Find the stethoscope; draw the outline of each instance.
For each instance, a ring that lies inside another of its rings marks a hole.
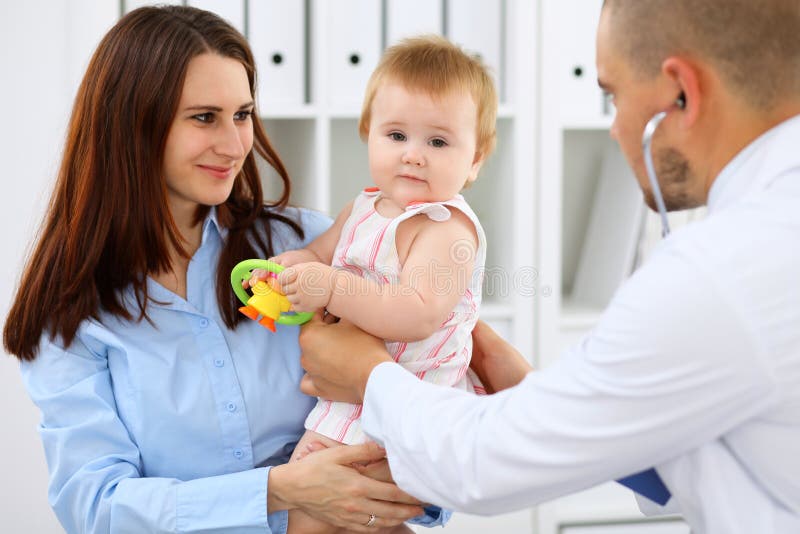
[[[660,186],[658,182],[653,160],[652,149],[652,139],[657,128],[662,121],[671,109],[656,113],[647,123],[644,130],[642,140],[642,147],[645,163],[646,170],[656,205],[661,219],[662,229],[662,238],[666,237],[670,232],[669,222],[667,216],[667,212]],[[685,97],[682,92],[675,102],[678,109],[685,109]]]

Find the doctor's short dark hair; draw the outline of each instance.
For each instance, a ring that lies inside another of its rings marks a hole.
[[[643,77],[657,76],[663,59],[674,54],[695,55],[705,59],[717,68],[729,88],[748,100],[754,108],[768,110],[784,98],[800,96],[800,2],[796,0],[604,0],[604,8],[610,16],[613,44]]]

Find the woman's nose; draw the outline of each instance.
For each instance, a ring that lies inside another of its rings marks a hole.
[[[215,152],[220,155],[236,160],[243,158],[245,154],[245,149],[243,144],[239,127],[236,123],[229,123],[220,126],[215,144]]]

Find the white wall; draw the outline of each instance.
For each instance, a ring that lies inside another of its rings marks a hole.
[[[68,57],[86,36],[85,32],[77,40],[69,23],[68,0],[0,0],[0,108],[2,116],[0,131],[0,196],[4,204],[0,214],[0,248],[3,252],[3,260],[0,264],[0,317],[4,323],[11,299],[18,283],[22,264],[47,203],[57,169],[67,119],[77,84],[76,62]],[[2,435],[0,442],[0,532],[46,534],[63,532],[47,502],[47,469],[41,444],[36,429],[40,415],[24,391],[16,359],[3,353],[0,357],[0,416]]]

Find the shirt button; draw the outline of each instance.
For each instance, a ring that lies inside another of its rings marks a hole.
[[[209,322],[206,318],[202,318],[200,321],[200,325],[202,328],[206,328],[208,326]]]
[[[227,410],[230,412],[235,412],[237,408],[235,403],[231,402],[229,402],[226,406]]]
[[[214,365],[217,367],[223,367],[225,362],[224,359],[220,358],[218,358],[214,360]]]
[[[236,448],[238,449],[234,449],[233,454],[236,457],[234,458],[241,459],[244,455],[244,453],[242,449]]]

